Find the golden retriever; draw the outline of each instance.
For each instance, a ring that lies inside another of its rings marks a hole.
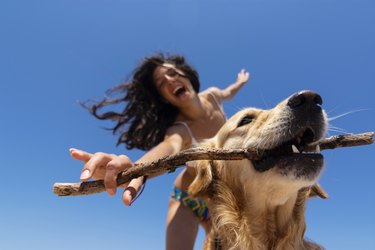
[[[295,249],[322,249],[320,246],[304,239],[304,233],[306,228],[304,216],[305,203],[309,196],[316,195],[325,198],[326,194],[316,183],[323,167],[323,158],[317,145],[315,152],[302,152],[307,145],[315,143],[325,136],[327,128],[327,120],[325,112],[321,109],[322,99],[318,94],[311,91],[301,91],[286,99],[270,110],[263,110],[252,108],[245,109],[237,113],[227,121],[215,137],[204,142],[200,146],[216,148],[256,148],[262,156],[261,160],[255,161],[245,160],[227,161],[198,161],[196,167],[197,174],[188,191],[192,195],[206,198],[210,212],[212,227],[205,240],[204,249],[288,250]]]

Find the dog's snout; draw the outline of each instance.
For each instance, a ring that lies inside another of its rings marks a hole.
[[[288,100],[288,106],[293,109],[295,109],[301,107],[314,107],[322,105],[323,101],[320,95],[312,91],[306,90],[307,91],[302,91],[295,94]]]

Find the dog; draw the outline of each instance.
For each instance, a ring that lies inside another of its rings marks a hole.
[[[327,117],[322,107],[322,99],[320,95],[312,91],[305,91],[296,93],[269,110],[264,110],[252,108],[243,109],[230,118],[219,131],[216,136],[204,142],[200,146],[212,148],[232,149],[237,148],[256,148],[261,156],[261,160],[217,160],[197,161],[196,166],[196,176],[189,188],[188,192],[193,196],[205,198],[209,207],[212,226],[205,240],[204,249],[288,250],[295,249],[324,249],[320,246],[303,238],[306,227],[304,216],[305,204],[309,197],[316,196],[327,198],[327,193],[316,183],[323,168],[323,157],[318,146],[311,152],[304,152],[309,145],[309,149],[327,134]]]

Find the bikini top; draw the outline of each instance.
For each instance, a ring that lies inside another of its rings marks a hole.
[[[188,132],[191,138],[192,142],[192,146],[196,145],[197,143],[197,141],[194,136],[189,126],[186,122],[180,121],[175,121],[174,124],[179,124],[184,126]]]

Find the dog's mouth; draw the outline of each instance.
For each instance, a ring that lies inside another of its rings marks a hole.
[[[322,168],[323,164],[323,157],[320,153],[320,149],[319,144],[316,143],[317,139],[314,138],[316,134],[313,129],[308,127],[302,130],[298,133],[291,139],[272,149],[265,150],[262,155],[261,160],[253,161],[255,169],[260,172],[263,172],[277,166],[278,168],[286,171],[292,168],[303,166],[311,171],[316,172]],[[306,174],[306,169],[300,170]],[[310,146],[314,144],[315,146]]]

